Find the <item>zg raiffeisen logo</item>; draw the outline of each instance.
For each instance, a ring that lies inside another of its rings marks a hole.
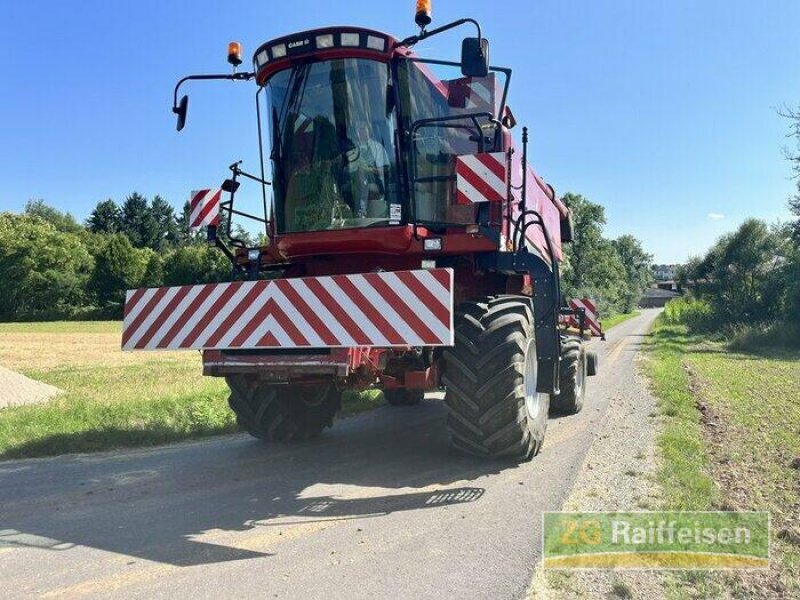
[[[548,512],[543,515],[543,562],[545,568],[562,569],[760,569],[769,567],[769,514],[765,512],[672,512],[584,513]]]

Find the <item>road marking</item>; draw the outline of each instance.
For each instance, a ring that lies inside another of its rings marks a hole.
[[[107,593],[119,590],[120,588],[154,579],[172,571],[177,571],[180,567],[173,565],[166,565],[162,564],[125,573],[119,573],[103,578],[85,581],[71,586],[55,589],[40,595],[42,599],[56,598],[65,596],[72,598],[99,593]]]
[[[609,357],[608,362],[611,363],[615,362],[619,357],[622,351],[627,345],[627,337],[624,337],[616,343]]]

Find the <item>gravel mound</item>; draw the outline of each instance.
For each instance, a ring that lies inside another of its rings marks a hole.
[[[61,391],[57,388],[31,379],[20,374],[0,366],[0,409],[9,407],[30,404],[47,402]]]

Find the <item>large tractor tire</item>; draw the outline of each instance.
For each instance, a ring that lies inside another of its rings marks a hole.
[[[549,395],[536,392],[537,366],[533,313],[530,298],[518,296],[493,296],[460,304],[455,316],[455,346],[444,353],[445,366],[443,380],[446,387],[445,402],[448,408],[447,423],[453,444],[458,448],[469,453],[491,457],[506,457],[522,460],[530,459],[539,452],[544,439],[548,417]]]
[[[341,395],[333,383],[309,385],[275,385],[250,377],[238,375],[226,377],[230,389],[229,404],[236,415],[238,424],[254,437],[268,441],[284,442],[309,439],[318,436],[323,429],[333,424],[333,419],[341,404]]]
[[[560,367],[559,394],[553,396],[550,407],[553,414],[576,414],[582,409],[586,390],[587,364],[588,364],[586,351],[581,340],[575,337],[564,337],[562,341],[562,351]]]
[[[400,388],[402,389],[383,390],[384,397],[388,404],[395,406],[410,406],[419,404],[424,398],[424,390],[410,390]]]

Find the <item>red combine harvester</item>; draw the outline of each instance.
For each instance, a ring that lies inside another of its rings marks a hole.
[[[579,412],[585,395],[585,377],[596,372],[596,356],[584,349],[584,332],[601,335],[591,303],[562,303],[559,272],[563,244],[573,238],[570,211],[528,164],[526,128],[519,148],[511,139],[515,121],[506,103],[512,69],[489,66],[488,43],[475,20],[465,18],[430,31],[430,2],[416,5],[420,33],[400,41],[377,31],[353,27],[330,27],[286,36],[261,45],[254,54],[253,72],[238,72],[242,47],[231,42],[228,57],[233,74],[187,76],[176,85],[174,107],[180,131],[185,123],[188,99],[177,100],[179,87],[188,80],[255,80],[261,164],[258,174],[246,173],[237,162],[220,188],[192,193],[192,226],[207,228],[207,241],[225,253],[234,265],[231,283],[130,290],[126,300],[122,346],[127,350],[201,349],[204,375],[225,377],[230,387],[230,404],[241,426],[255,436],[272,442],[311,438],[333,423],[344,390],[380,387],[390,405],[417,405],[426,391],[444,389],[449,432],[455,447],[479,455],[527,459],[538,453],[544,439],[549,411]],[[465,24],[477,27],[477,36],[463,39],[461,63],[419,58],[411,49],[424,39]],[[249,248],[231,233],[232,217],[258,221],[266,242]],[[235,208],[235,194],[244,180],[260,188],[263,217]]]

